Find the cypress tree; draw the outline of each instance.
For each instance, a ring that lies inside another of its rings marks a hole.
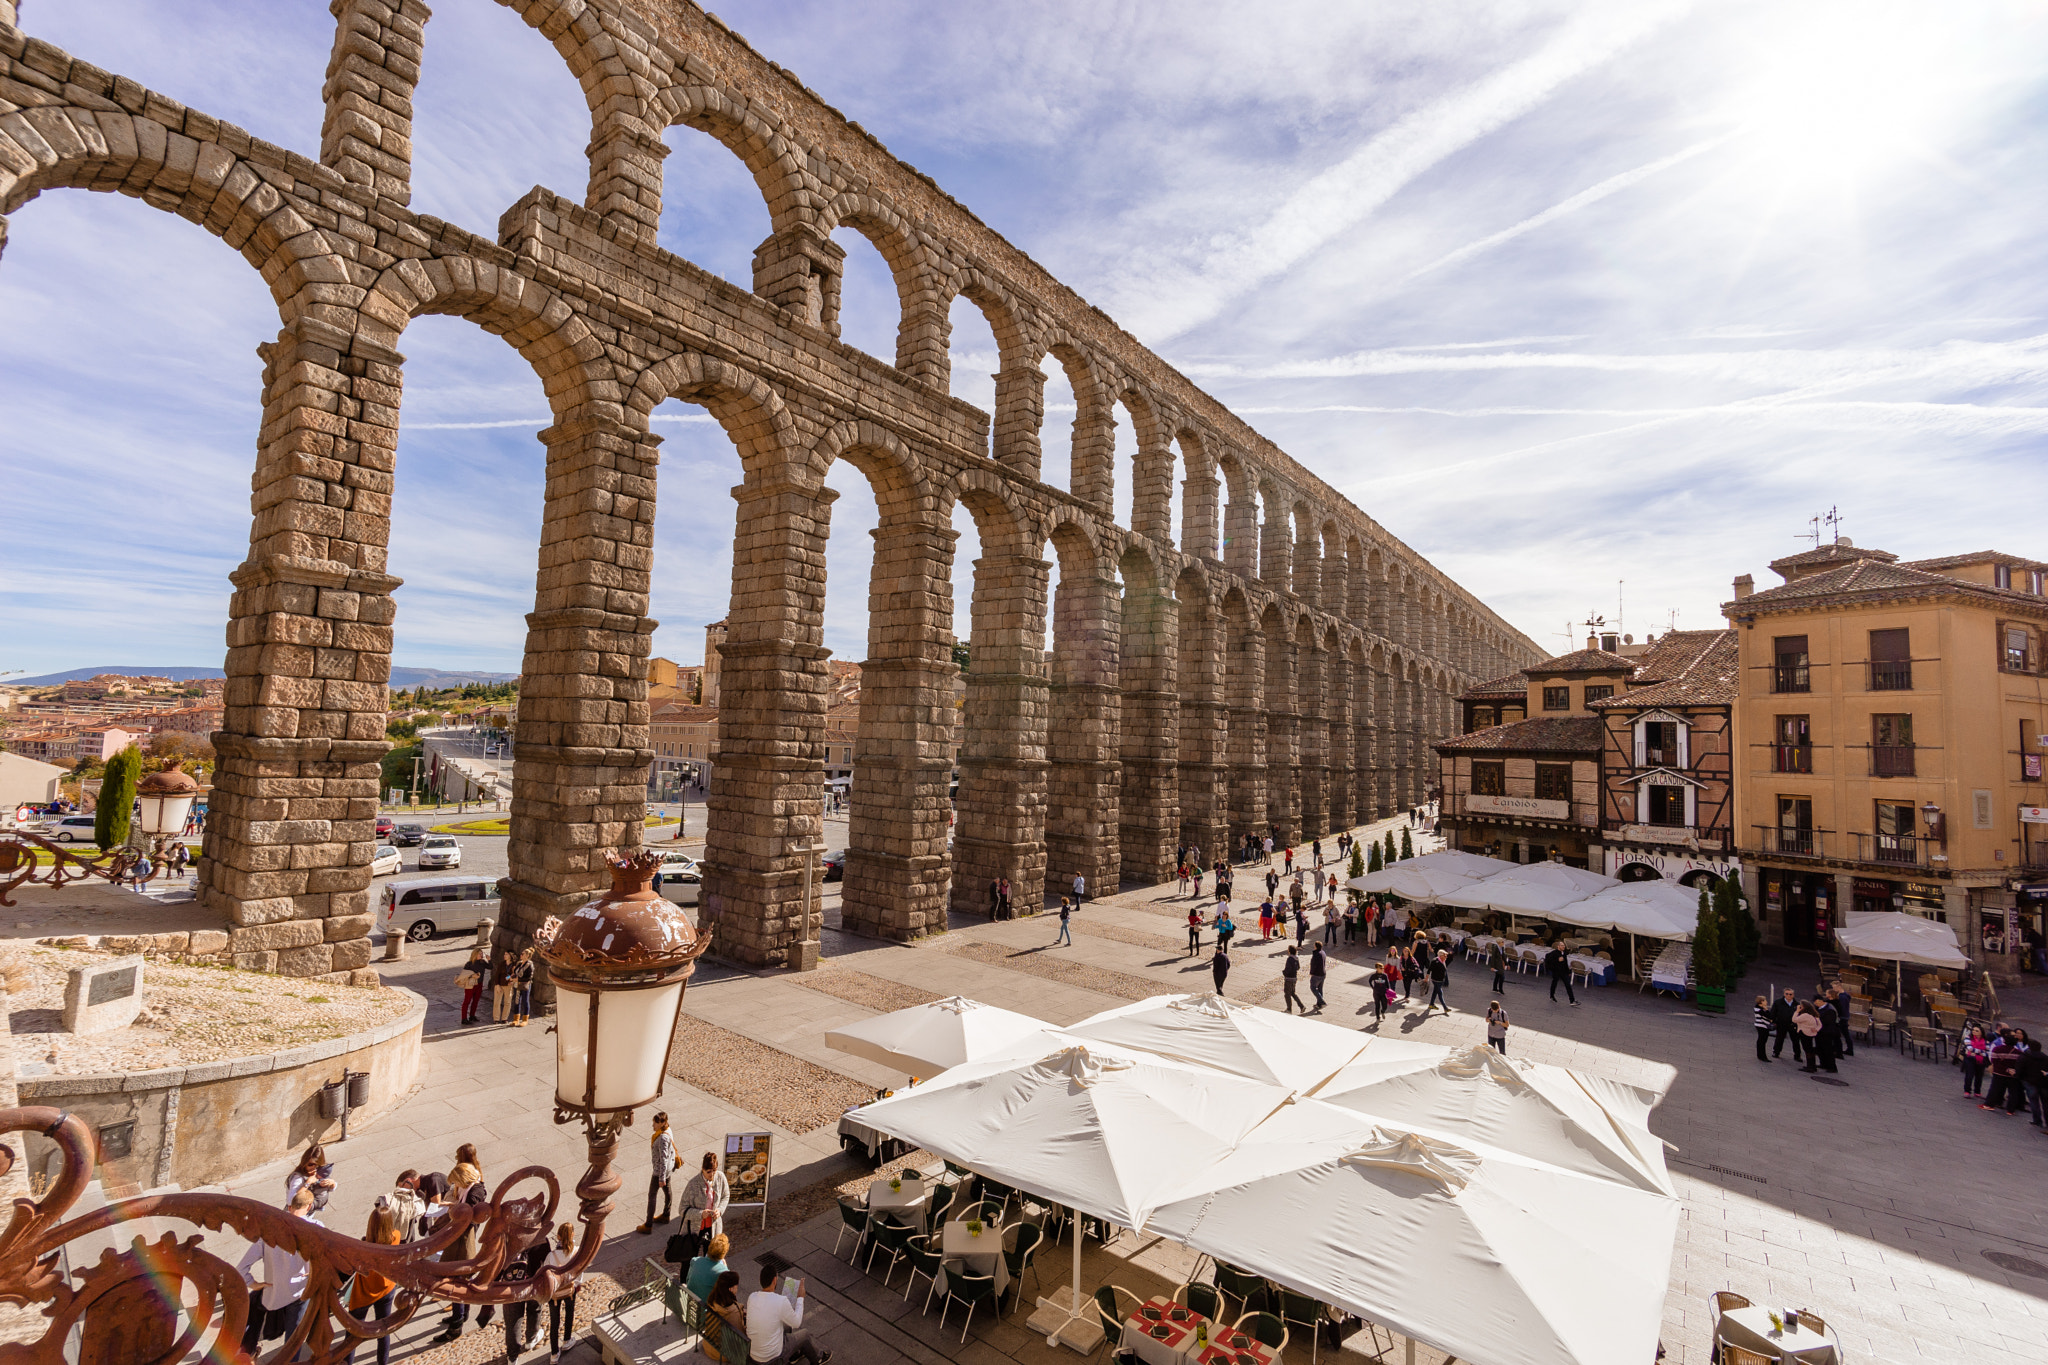
[[[1366,868],[1367,872],[1377,872],[1382,870],[1384,866],[1381,845],[1375,841],[1370,844],[1371,851]]]
[[[1393,830],[1389,828],[1385,833],[1384,839],[1383,866],[1391,866],[1398,858]]]
[[[101,790],[95,812],[95,842],[103,852],[125,844],[129,836],[142,758],[139,748],[131,744],[106,761]]]
[[[1726,973],[1722,957],[1720,929],[1707,891],[1703,888],[1699,892],[1698,914],[1692,946],[1692,967],[1696,989],[1720,990],[1725,988]]]
[[[1405,860],[1415,856],[1411,835],[1408,828],[1403,827],[1401,831],[1400,846],[1400,857]]]

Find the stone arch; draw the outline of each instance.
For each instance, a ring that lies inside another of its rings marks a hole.
[[[671,356],[643,370],[626,399],[628,408],[643,426],[654,407],[671,396],[703,406],[718,420],[738,449],[748,483],[768,483],[785,474],[797,474],[808,492],[817,493],[832,458],[817,447],[800,454],[801,436],[779,394],[761,378],[725,361],[691,352]]]
[[[1220,523],[1216,461],[1201,431],[1193,425],[1182,423],[1173,432],[1183,470],[1180,550],[1199,559],[1213,561],[1218,557],[1218,534]]]
[[[1072,428],[1069,492],[1105,520],[1113,516],[1114,474],[1113,399],[1091,355],[1059,332],[1043,340],[1037,363],[1047,354],[1059,361],[1075,394],[1077,409]]]
[[[1262,585],[1274,592],[1285,593],[1291,589],[1290,565],[1292,549],[1288,521],[1292,498],[1282,486],[1268,474],[1260,474],[1257,490],[1263,516],[1259,528],[1256,574]]]
[[[840,193],[822,207],[817,224],[817,236],[828,241],[832,232],[841,225],[855,230],[875,247],[891,270],[901,310],[894,366],[910,377],[943,390],[947,387],[950,367],[947,345],[951,325],[947,313],[953,295],[944,271],[934,269],[927,250],[914,229],[888,202],[869,193]],[[838,335],[838,278],[828,281],[822,324],[834,337]]]
[[[985,554],[1012,555],[1026,552],[1028,548],[1030,517],[1013,504],[1015,494],[1012,484],[983,468],[965,467],[953,473],[952,480],[955,500],[968,509],[973,518]]]
[[[847,459],[872,483],[884,529],[895,524],[913,524],[937,529],[941,521],[940,507],[916,453],[887,428],[866,419],[837,423],[814,444],[807,465],[822,480],[836,460]]]
[[[1215,452],[1215,462],[1228,500],[1221,513],[1221,534],[1220,559],[1233,572],[1249,579],[1257,574],[1259,529],[1255,475],[1239,451],[1223,445]]]

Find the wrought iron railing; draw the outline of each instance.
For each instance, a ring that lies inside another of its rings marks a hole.
[[[1777,665],[1773,671],[1773,691],[1777,693],[1805,693],[1811,690],[1809,664]]]
[[[1870,749],[1870,775],[1877,777],[1915,776],[1915,746],[1909,744],[1901,745],[1874,745]]]
[[[1824,855],[1827,837],[1832,831],[1788,826],[1760,825],[1752,827],[1759,832],[1759,846],[1763,853],[1785,856],[1819,857]]]
[[[1911,690],[1913,686],[1911,661],[1892,661],[1872,660],[1869,665],[1869,691],[1888,691]]]
[[[1812,773],[1813,746],[1809,744],[1778,744],[1772,746],[1773,756],[1773,771],[1783,773]]]

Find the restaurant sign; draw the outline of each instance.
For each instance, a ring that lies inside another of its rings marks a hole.
[[[1563,821],[1570,819],[1570,805],[1569,801],[1528,797],[1485,795],[1475,793],[1465,796],[1467,813],[1476,813],[1519,816],[1536,819]]]
[[[2048,824],[2048,807],[2027,805],[2021,805],[2019,809],[2019,816],[2022,823],[2031,824]]]

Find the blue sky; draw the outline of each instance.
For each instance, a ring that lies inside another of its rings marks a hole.
[[[2043,174],[2048,11],[2029,5],[1388,3],[1231,5],[720,2],[720,16],[1546,647],[1562,648],[1566,623],[1625,604],[1628,630],[1715,626],[1731,578],[1798,548],[1809,518],[1838,505],[1845,534],[1911,557],[1994,547],[2047,558],[2032,512],[2048,495]],[[193,225],[117,196],[55,190],[15,213],[0,286],[0,667],[33,673],[89,663],[218,664],[231,568],[245,553],[261,342],[278,326],[266,289],[241,259]],[[397,663],[516,670],[532,595],[546,410],[535,377],[504,343],[454,318],[412,326],[391,569],[401,576]],[[416,128],[415,207],[483,231],[533,183],[580,197],[588,126],[580,93],[549,47],[491,0],[439,0],[430,26]],[[28,31],[274,141],[315,152],[331,20],[324,0],[27,0]],[[657,651],[693,663],[729,592],[733,454],[718,428],[673,402],[655,415],[665,444],[657,541]],[[662,244],[741,284],[768,220],[750,179],[708,137],[672,129]],[[838,468],[826,641],[840,657],[862,657],[872,503],[857,472]],[[893,355],[894,295],[874,251],[847,231],[846,341]],[[994,343],[967,303],[955,309],[956,393],[986,406]],[[1063,396],[1049,383],[1048,477],[1063,481]],[[977,550],[963,512],[959,602]]]

